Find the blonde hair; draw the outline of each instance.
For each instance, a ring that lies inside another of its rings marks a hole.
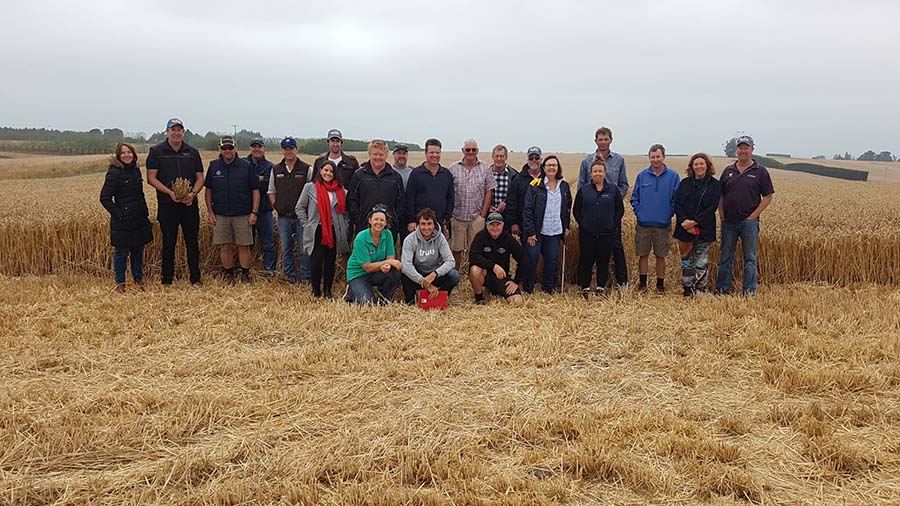
[[[386,153],[389,151],[387,143],[384,141],[379,139],[375,139],[370,142],[367,147],[367,151],[370,155],[374,150],[382,150]]]

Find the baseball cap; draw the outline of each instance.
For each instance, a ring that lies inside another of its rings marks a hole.
[[[393,152],[401,151],[405,151],[407,152],[409,151],[408,146],[402,143],[396,143],[393,149]]]
[[[251,140],[250,146],[257,144],[264,148],[265,147],[265,143],[263,139],[258,138]]]
[[[229,146],[234,147],[235,145],[235,141],[233,137],[229,136],[225,136],[225,137],[220,138],[218,146],[221,148],[225,146]]]
[[[504,220],[503,215],[499,213],[495,212],[488,214],[486,221],[489,224],[498,222],[503,224]]]
[[[738,136],[735,146],[738,146],[742,144],[748,144],[750,147],[754,147],[754,141],[752,137],[748,135],[743,135],[739,137]]]
[[[285,148],[290,147],[297,148],[297,143],[295,139],[291,137],[285,137],[281,142],[280,144],[281,148]]]
[[[172,118],[167,121],[166,125],[166,129],[168,129],[174,126],[180,126],[184,129],[183,121],[178,118]]]
[[[527,152],[527,156],[535,155],[542,156],[542,151],[539,147],[535,146],[532,146],[528,148]]]
[[[327,136],[327,140],[332,140],[330,139],[336,138],[342,140],[342,134],[340,130],[336,129],[332,129],[328,131]]]

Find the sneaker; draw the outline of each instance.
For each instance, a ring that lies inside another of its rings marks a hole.
[[[251,284],[251,280],[250,271],[248,270],[243,270],[242,268],[241,277],[241,283],[245,285],[247,285]]]
[[[589,300],[591,295],[591,289],[588,287],[584,288],[582,288],[581,293],[582,298],[586,300]]]
[[[595,295],[599,297],[599,296],[603,296],[605,292],[605,288],[603,287],[597,287],[595,291]]]
[[[120,294],[124,294],[125,292],[125,283],[121,283],[117,284],[114,290],[114,292]]]

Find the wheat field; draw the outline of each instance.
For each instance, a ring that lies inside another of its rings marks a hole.
[[[74,171],[101,159],[29,161],[23,177],[0,178],[0,309],[0,505],[242,505],[249,504],[394,505],[702,504],[819,505],[900,505],[900,312],[900,184],[834,182],[813,176],[773,170],[776,200],[763,216],[760,290],[756,298],[700,296],[690,300],[625,291],[586,302],[573,295],[533,295],[517,309],[496,301],[475,307],[468,286],[454,293],[448,311],[426,313],[407,307],[363,308],[311,299],[308,288],[265,282],[228,288],[209,276],[204,288],[162,287],[151,277],[147,292],[113,294],[107,216],[97,201],[102,173],[35,179],[49,166]],[[201,246],[208,273],[218,264],[204,225]],[[563,172],[572,181],[580,155],[562,155]],[[633,265],[632,216],[627,210],[625,247]],[[645,166],[645,157],[627,157],[630,179]],[[158,266],[159,236],[147,255],[151,276]],[[678,287],[677,260],[670,254],[669,287]],[[682,171],[686,158],[669,156],[669,166]],[[156,197],[147,191],[152,216]],[[456,157],[445,150],[445,166]]]

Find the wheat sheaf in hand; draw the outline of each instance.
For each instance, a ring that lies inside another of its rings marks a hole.
[[[175,199],[180,200],[184,199],[192,190],[192,185],[190,181],[184,178],[179,177],[174,180],[172,188],[175,194]]]

